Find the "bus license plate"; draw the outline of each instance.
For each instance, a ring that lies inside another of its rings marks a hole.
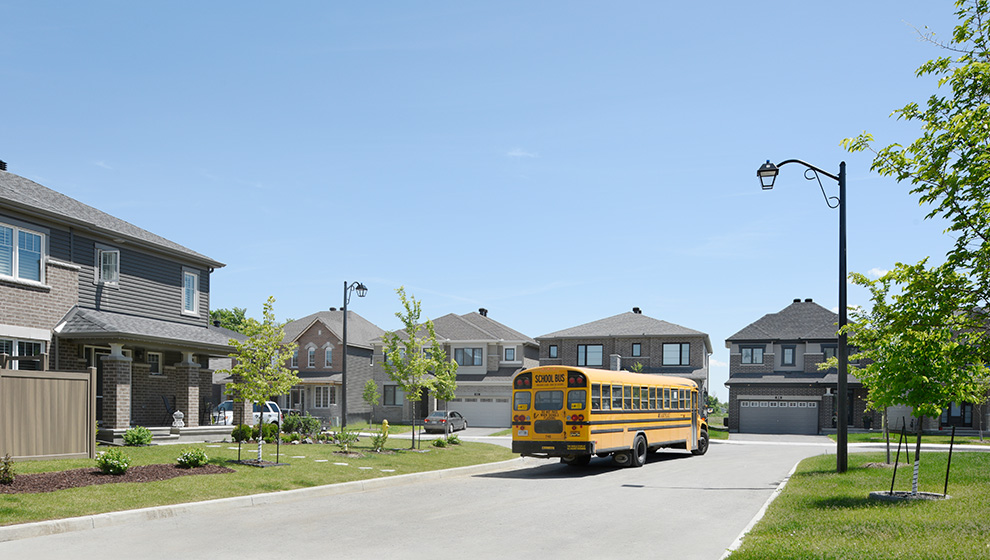
[[[526,430],[522,429],[524,430],[520,430],[516,433],[520,436],[525,437],[529,435],[528,432],[528,430]]]

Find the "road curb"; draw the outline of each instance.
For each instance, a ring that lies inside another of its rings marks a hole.
[[[0,527],[0,543],[17,540],[106,527],[141,521],[148,521],[175,517],[191,512],[221,512],[232,508],[258,506],[276,503],[282,503],[311,498],[361,492],[406,484],[423,480],[433,480],[491,473],[523,466],[524,458],[519,457],[506,461],[392,476],[276,492],[146,508],[90,515],[72,518],[28,523]]]
[[[795,464],[750,522],[741,532],[734,542],[728,547],[719,560],[724,560],[730,556],[733,552],[741,546],[743,539],[762,518],[765,514],[771,504],[782,492],[791,477],[795,472],[798,466],[804,459],[795,463]]]

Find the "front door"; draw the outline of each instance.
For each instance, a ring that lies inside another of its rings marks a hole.
[[[305,413],[305,387],[295,387],[290,390],[289,408],[293,410],[297,411],[301,414]]]
[[[972,427],[972,403],[957,403],[953,402],[947,409],[943,411],[941,422],[942,426]]]

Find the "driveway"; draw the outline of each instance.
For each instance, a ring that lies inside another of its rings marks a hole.
[[[224,558],[250,557],[265,549],[288,558],[493,558],[612,558],[638,550],[637,556],[716,560],[729,547],[801,458],[830,451],[819,445],[751,441],[732,444],[714,441],[708,454],[701,457],[674,451],[652,455],[643,468],[615,468],[608,459],[595,458],[587,468],[573,468],[550,460],[520,459],[494,472],[438,478],[437,473],[396,478],[331,496],[316,489],[262,496],[253,499],[173,508],[157,519],[94,523],[97,528],[0,543],[0,556],[38,560],[64,558],[68,549],[74,559],[105,559],[109,545],[120,557],[169,558],[189,556]]]

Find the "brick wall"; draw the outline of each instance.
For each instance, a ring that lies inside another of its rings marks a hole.
[[[0,279],[0,324],[45,329],[52,329],[57,323],[78,301],[78,267],[49,259],[45,266],[46,286],[36,286]]]
[[[101,429],[125,429],[130,427],[131,390],[131,359],[124,357],[103,356],[103,400]]]

